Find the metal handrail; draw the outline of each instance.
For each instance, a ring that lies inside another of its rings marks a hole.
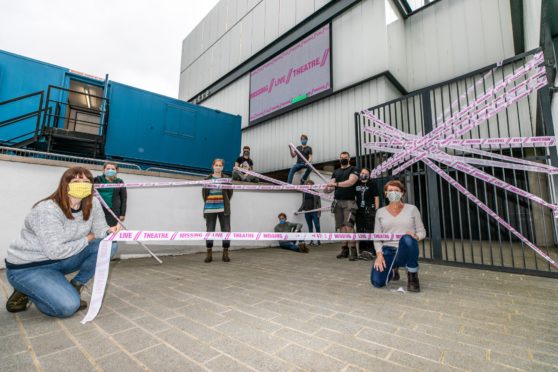
[[[149,171],[157,172],[172,173],[176,173],[188,175],[197,176],[206,176],[206,174],[204,173],[191,172],[187,171],[182,171],[157,167],[149,167],[144,170]]]
[[[40,91],[36,92],[21,96],[4,101],[0,101],[0,106],[14,102],[18,101],[38,95],[41,95],[45,92],[43,91]]]
[[[16,148],[10,147],[0,146],[0,154],[14,155],[19,156],[24,156],[23,154],[35,155],[39,155],[41,158],[45,158],[51,160],[66,160],[79,163],[89,164],[93,163],[97,165],[102,165],[109,161],[115,163],[119,165],[119,167],[136,169],[141,170],[140,166],[136,164],[123,162],[115,161],[108,159],[98,159],[75,156],[46,152]],[[11,153],[17,153],[15,154],[9,154]]]

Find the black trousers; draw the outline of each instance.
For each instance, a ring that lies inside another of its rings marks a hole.
[[[375,211],[367,211],[363,208],[358,208],[356,215],[356,233],[374,233]],[[374,252],[374,246],[373,241],[359,241],[359,252],[367,251]]]
[[[219,224],[222,232],[231,232],[230,221],[230,216],[226,216],[223,211],[219,213],[208,213],[204,215],[206,222],[206,232],[216,232],[216,224],[218,218]],[[222,243],[223,248],[228,249],[230,246],[230,241],[226,240],[223,240]],[[206,248],[213,248],[213,240],[206,240]]]

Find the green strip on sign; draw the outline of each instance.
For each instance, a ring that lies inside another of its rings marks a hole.
[[[291,100],[291,104],[293,104],[303,100],[307,98],[307,94],[304,94],[300,95],[296,97],[295,97]]]

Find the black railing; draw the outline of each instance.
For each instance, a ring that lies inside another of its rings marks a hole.
[[[32,141],[37,141],[40,134],[40,128],[43,109],[42,110],[44,95],[44,91],[39,91],[37,92],[31,93],[8,100],[0,102],[0,107],[6,108],[10,105],[19,104],[25,101],[29,101],[39,96],[39,98],[36,110],[17,115],[4,120],[0,122],[0,128],[4,128],[10,126],[14,126],[22,123],[36,117],[35,127],[34,130],[24,133],[8,139],[0,139],[0,143],[12,146],[17,146],[29,140]]]
[[[417,162],[397,177],[407,184],[408,191],[407,200],[420,209],[428,232],[428,238],[421,243],[421,255],[423,259],[444,263],[558,277],[558,272],[545,261],[486,213],[421,162]],[[541,49],[537,49],[445,82],[421,89],[408,95],[368,109],[373,114],[384,122],[406,133],[420,135],[432,131],[436,123],[448,118],[479,97],[507,75],[514,72]],[[522,234],[553,258],[558,259],[558,250],[556,246],[556,225],[550,210],[529,200],[441,164],[435,163]],[[554,129],[550,112],[549,91],[547,86],[510,106],[462,138],[554,136]],[[490,175],[555,203],[554,180],[546,174],[484,166],[482,169]],[[357,165],[373,169],[392,154],[365,148],[364,143],[383,141],[378,137],[362,130],[371,124],[367,117],[355,112],[355,123],[357,155]],[[555,147],[545,148],[521,147],[510,149],[502,149],[498,146],[483,149],[494,153],[558,165]],[[380,187],[393,177],[386,174],[377,180]],[[473,88],[464,94],[469,87]]]

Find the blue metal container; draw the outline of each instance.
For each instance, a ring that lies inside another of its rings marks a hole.
[[[210,169],[214,158],[225,158],[225,171],[231,171],[240,147],[241,137],[241,117],[210,109],[115,82],[110,80],[108,90],[109,106],[106,139],[104,150],[106,157],[155,166],[185,168],[206,171]],[[102,87],[102,81],[67,69],[0,50],[0,102],[38,91],[47,92],[49,85],[69,89],[72,82],[79,81]],[[38,109],[39,96],[34,96],[23,100],[0,106],[0,122],[13,118]],[[54,113],[54,106],[58,105],[56,119],[50,121],[55,127],[64,128],[68,126],[64,121],[68,92],[52,89],[48,103],[43,103],[43,108],[49,107]],[[5,141],[34,130],[38,118],[29,118],[16,124],[0,127],[0,141]]]

